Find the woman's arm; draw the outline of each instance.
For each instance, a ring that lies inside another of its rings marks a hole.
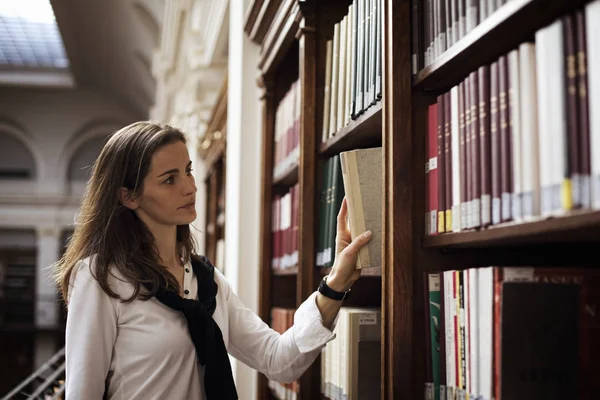
[[[69,292],[69,299],[66,329],[66,376],[65,380],[66,388],[66,397],[74,399],[101,399],[105,389],[105,382],[109,369],[112,355],[112,351],[117,332],[117,315],[113,299],[106,295],[92,276],[87,262],[82,262],[80,266],[72,272],[76,274]]]
[[[316,291],[295,311],[293,326],[284,333],[280,334],[271,328],[257,316],[254,312],[243,305],[241,300],[231,291],[227,301],[229,320],[229,338],[228,349],[231,355],[252,368],[264,374],[270,379],[280,382],[291,382],[299,378],[314,361],[326,343],[335,337],[331,329],[324,327],[322,317],[316,303]]]
[[[333,333],[336,318],[342,303],[326,297],[315,291],[303,302],[294,315],[294,325],[282,335],[272,329],[250,310],[245,307],[234,293],[230,292],[228,299],[229,327],[229,349],[232,355],[275,381],[290,382],[298,379],[314,361],[324,346],[335,337]],[[361,272],[356,267],[358,251],[371,239],[370,231],[352,240],[346,223],[347,211],[347,204],[344,198],[337,222],[336,255],[332,271],[326,282],[334,290],[342,292],[348,290],[359,277]]]
[[[361,270],[356,268],[359,250],[370,241],[372,235],[371,231],[367,231],[352,240],[351,235],[347,223],[347,214],[348,214],[346,197],[344,197],[337,219],[336,249],[334,263],[333,267],[326,281],[328,286],[332,289],[339,292],[344,292],[350,289],[355,282],[360,276]],[[317,305],[322,315],[324,327],[330,327],[337,315],[343,302],[331,299],[319,293],[317,295]]]

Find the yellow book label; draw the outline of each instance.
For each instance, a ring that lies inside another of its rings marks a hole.
[[[446,210],[446,214],[445,217],[446,219],[445,224],[446,228],[446,232],[452,232],[452,210]]]
[[[570,179],[569,178],[563,180],[561,188],[561,197],[563,209],[567,210],[571,210],[573,207],[572,183]]]
[[[445,231],[445,219],[444,214],[445,216],[445,211],[438,211],[438,233],[444,233]]]

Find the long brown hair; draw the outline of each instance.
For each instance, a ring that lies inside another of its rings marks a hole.
[[[64,255],[57,263],[54,276],[63,299],[67,302],[70,278],[74,268],[80,260],[94,256],[96,265],[91,271],[101,287],[112,298],[121,298],[109,286],[108,280],[112,267],[125,279],[134,285],[134,291],[131,297],[121,300],[129,303],[135,299],[146,300],[154,296],[161,287],[173,290],[179,290],[178,282],[165,266],[159,264],[158,252],[155,246],[154,237],[146,226],[133,211],[124,206],[119,199],[120,188],[125,187],[136,197],[143,191],[143,181],[149,170],[152,156],[160,147],[179,141],[186,143],[185,135],[180,131],[170,126],[147,121],[132,123],[114,133],[108,140],[94,164],[81,205],[74,232]],[[194,255],[195,244],[188,224],[177,226],[177,242],[180,255],[186,259]],[[140,290],[143,285],[147,290]]]

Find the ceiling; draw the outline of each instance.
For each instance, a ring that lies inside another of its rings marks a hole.
[[[92,87],[107,93],[116,101],[141,118],[147,118],[149,110],[154,102],[156,84],[152,74],[152,60],[154,50],[158,47],[164,12],[164,0],[50,0],[52,5],[70,64],[70,70],[78,87]]]

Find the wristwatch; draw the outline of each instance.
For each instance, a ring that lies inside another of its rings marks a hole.
[[[326,282],[328,275],[326,275],[322,280],[318,288],[318,291],[325,296],[334,300],[343,301],[347,299],[351,291],[351,288],[344,292],[339,292],[332,289],[328,286]]]

